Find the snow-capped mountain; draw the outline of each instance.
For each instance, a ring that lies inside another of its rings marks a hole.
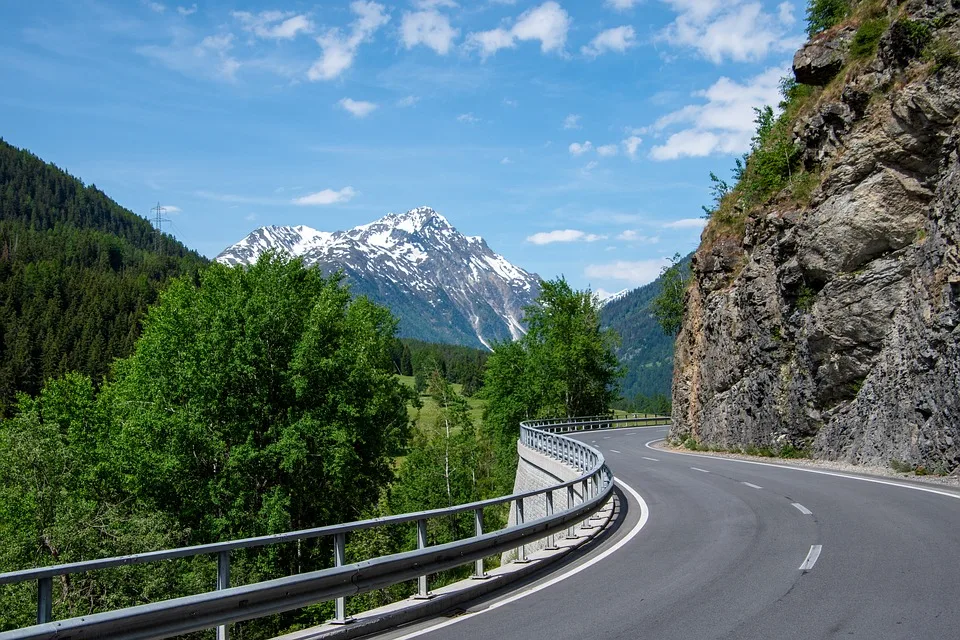
[[[522,324],[523,307],[533,302],[540,292],[539,277],[516,266],[491,250],[482,238],[463,236],[440,214],[428,207],[421,207],[402,214],[391,213],[376,221],[348,230],[329,233],[303,226],[289,227],[268,226],[257,229],[239,242],[223,251],[216,259],[225,264],[252,264],[264,251],[275,250],[302,257],[307,265],[318,266],[326,273],[343,270],[355,293],[366,295],[391,309],[400,320],[399,335],[424,340],[490,346],[497,340],[520,337],[525,330]]]

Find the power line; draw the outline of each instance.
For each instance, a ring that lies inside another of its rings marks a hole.
[[[163,216],[163,213],[167,210],[158,202],[156,207],[152,208],[150,212],[155,213],[154,219],[155,233],[155,248],[157,252],[162,255],[163,251],[162,234],[162,226],[163,222],[172,222]]]

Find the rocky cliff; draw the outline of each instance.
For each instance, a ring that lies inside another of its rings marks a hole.
[[[756,198],[758,179],[768,176],[760,162],[765,142],[757,143],[740,181],[713,215],[695,255],[684,324],[677,341],[673,390],[673,439],[729,449],[803,450],[814,457],[884,465],[897,461],[936,472],[951,473],[960,467],[960,174],[960,14],[947,0],[914,0],[899,3],[874,0],[853,5],[849,18],[813,38],[793,59],[797,84],[789,87],[784,112],[772,130],[787,132],[786,170],[774,191]]]

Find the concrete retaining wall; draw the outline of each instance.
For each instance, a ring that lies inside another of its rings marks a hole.
[[[577,470],[553,458],[529,448],[518,442],[519,461],[514,486],[514,494],[543,488],[576,479],[580,474]],[[540,518],[546,515],[546,494],[524,499],[524,520],[528,521]],[[567,489],[553,491],[554,511],[558,512],[567,509]],[[544,548],[548,542],[544,539],[525,546],[528,553]],[[516,558],[517,553],[512,551],[502,554],[502,561],[506,563]],[[581,485],[574,485],[575,503],[582,502]],[[516,524],[516,508],[512,505],[509,517],[509,526]]]

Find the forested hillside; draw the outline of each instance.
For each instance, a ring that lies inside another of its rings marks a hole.
[[[614,329],[621,337],[621,343],[617,350],[617,354],[625,368],[625,374],[622,383],[623,402],[621,408],[634,410],[655,411],[649,402],[661,395],[666,402],[670,395],[673,371],[674,336],[665,334],[659,325],[651,307],[653,300],[659,295],[661,288],[661,277],[653,282],[638,288],[602,307],[600,314],[603,325]],[[680,261],[681,268],[688,271],[692,254]]]
[[[195,272],[207,261],[169,236],[162,237],[158,248],[156,234],[147,220],[123,208],[93,185],[87,186],[66,172],[0,139],[0,415],[7,414],[17,391],[37,394],[45,379],[76,370],[99,382],[115,358],[129,355],[140,332],[140,321],[148,305],[156,301],[158,292],[171,277]]]

